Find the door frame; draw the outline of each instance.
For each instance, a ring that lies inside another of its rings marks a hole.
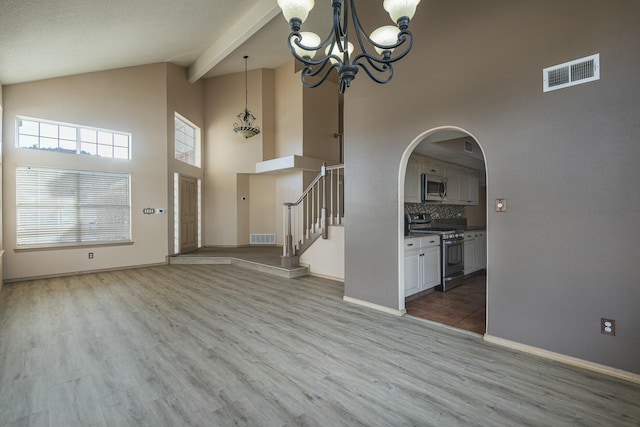
[[[467,130],[458,126],[446,125],[430,129],[418,135],[406,148],[402,155],[399,166],[398,175],[398,210],[397,215],[398,221],[397,225],[398,245],[398,307],[400,312],[405,313],[406,311],[405,305],[404,272],[404,197],[405,179],[407,166],[409,158],[417,146],[427,138],[434,134],[445,131],[456,131],[465,133],[474,139],[479,145],[483,155],[485,166],[486,182],[489,183],[489,171],[486,154],[482,145],[476,136]],[[487,278],[486,317],[485,321],[487,326],[486,335],[488,332],[488,328],[489,306],[488,306],[490,287],[490,275],[491,271],[490,266],[489,257],[487,257]],[[489,192],[486,190],[486,208],[487,228],[486,232],[487,242],[487,248],[489,247],[490,237],[489,220]]]
[[[181,183],[183,178],[186,178],[195,181],[196,185],[196,213],[197,241],[195,250],[199,249],[202,245],[202,179],[186,174],[176,172],[174,175],[174,252],[177,254],[183,253],[181,241],[182,212]]]

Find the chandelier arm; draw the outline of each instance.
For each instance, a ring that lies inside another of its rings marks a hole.
[[[393,48],[399,47],[406,43],[406,45],[401,53],[391,56],[387,59],[384,59],[384,62],[390,63],[395,62],[405,57],[409,52],[412,48],[413,44],[413,36],[411,32],[407,30],[403,30],[398,34],[399,40],[398,44],[392,45],[392,49]],[[385,48],[386,46],[381,47]],[[377,46],[380,47],[380,45]]]
[[[367,35],[364,30],[360,23],[356,8],[355,7],[355,3],[353,0],[349,0],[350,2],[352,13],[353,26],[355,30],[357,40],[360,47],[363,53],[370,55],[363,41],[362,36],[364,36],[370,43],[375,44]],[[355,65],[355,60],[353,62]]]
[[[326,69],[319,79],[315,82],[311,83],[306,80],[306,77],[314,77],[319,74],[326,66],[326,61],[317,71],[310,72],[311,68],[307,67],[303,68],[301,75],[301,80],[304,86],[308,88],[313,88],[317,87],[323,83],[327,79],[333,68],[336,68],[336,65],[333,65]]]
[[[393,66],[389,63],[376,61],[375,59],[365,55],[360,54],[354,60],[354,64],[358,66],[365,71],[368,76],[377,83],[383,84],[389,82],[393,77],[394,73]],[[386,78],[379,77],[375,73],[383,74],[384,73],[388,73]],[[377,65],[376,62],[378,62],[382,65]],[[366,66],[368,62],[370,66]],[[362,61],[364,58],[366,62]]]
[[[337,44],[340,52],[344,54],[344,47],[340,41],[344,39],[346,40],[346,31],[348,23],[347,21],[348,11],[348,5],[344,9],[343,22],[340,22],[341,13],[342,7],[342,0],[332,0],[333,14],[333,39],[335,44]],[[348,2],[351,0],[345,0]],[[329,51],[333,51],[333,47],[332,49]],[[345,44],[346,47],[346,41]]]

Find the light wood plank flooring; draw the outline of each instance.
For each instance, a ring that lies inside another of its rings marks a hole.
[[[638,426],[640,422],[640,386],[493,346],[469,334],[459,333],[409,317],[396,317],[344,303],[342,284],[310,277],[287,280],[227,265],[173,265],[7,284],[0,295],[0,426],[225,426],[232,425],[287,426],[301,425],[320,426],[469,426]]]

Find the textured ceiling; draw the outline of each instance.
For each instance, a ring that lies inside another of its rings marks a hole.
[[[0,84],[10,84],[151,63],[170,62],[187,67],[194,65],[194,80],[201,76],[211,77],[243,71],[244,67],[243,55],[249,55],[249,69],[277,67],[292,59],[286,42],[290,27],[280,13],[272,19],[268,12],[255,13],[256,9],[277,8],[275,0],[36,0],[0,0]],[[316,1],[316,6],[303,26],[303,31],[314,31],[324,37],[331,27],[331,9],[328,3],[323,7]],[[247,34],[241,33],[254,16],[267,19]],[[193,64],[197,59],[204,62],[202,66]]]
[[[7,84],[157,62],[171,62],[188,67],[210,46],[227,32],[232,25],[256,4],[259,0],[126,0],[0,0],[0,83]],[[264,55],[273,47],[259,43],[254,48],[273,63],[286,61],[289,57],[285,45],[281,44],[280,60]],[[240,55],[239,64],[227,68],[227,72],[241,71],[244,66]],[[277,16],[285,30],[280,40],[284,40],[288,31],[284,18]],[[252,60],[252,69],[264,65]]]

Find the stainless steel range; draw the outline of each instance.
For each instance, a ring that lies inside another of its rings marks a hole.
[[[464,279],[464,232],[455,228],[441,227],[431,227],[432,219],[429,213],[405,214],[405,235],[418,233],[425,234],[438,234],[440,238],[441,276],[441,284],[434,289],[445,292],[461,284]]]

